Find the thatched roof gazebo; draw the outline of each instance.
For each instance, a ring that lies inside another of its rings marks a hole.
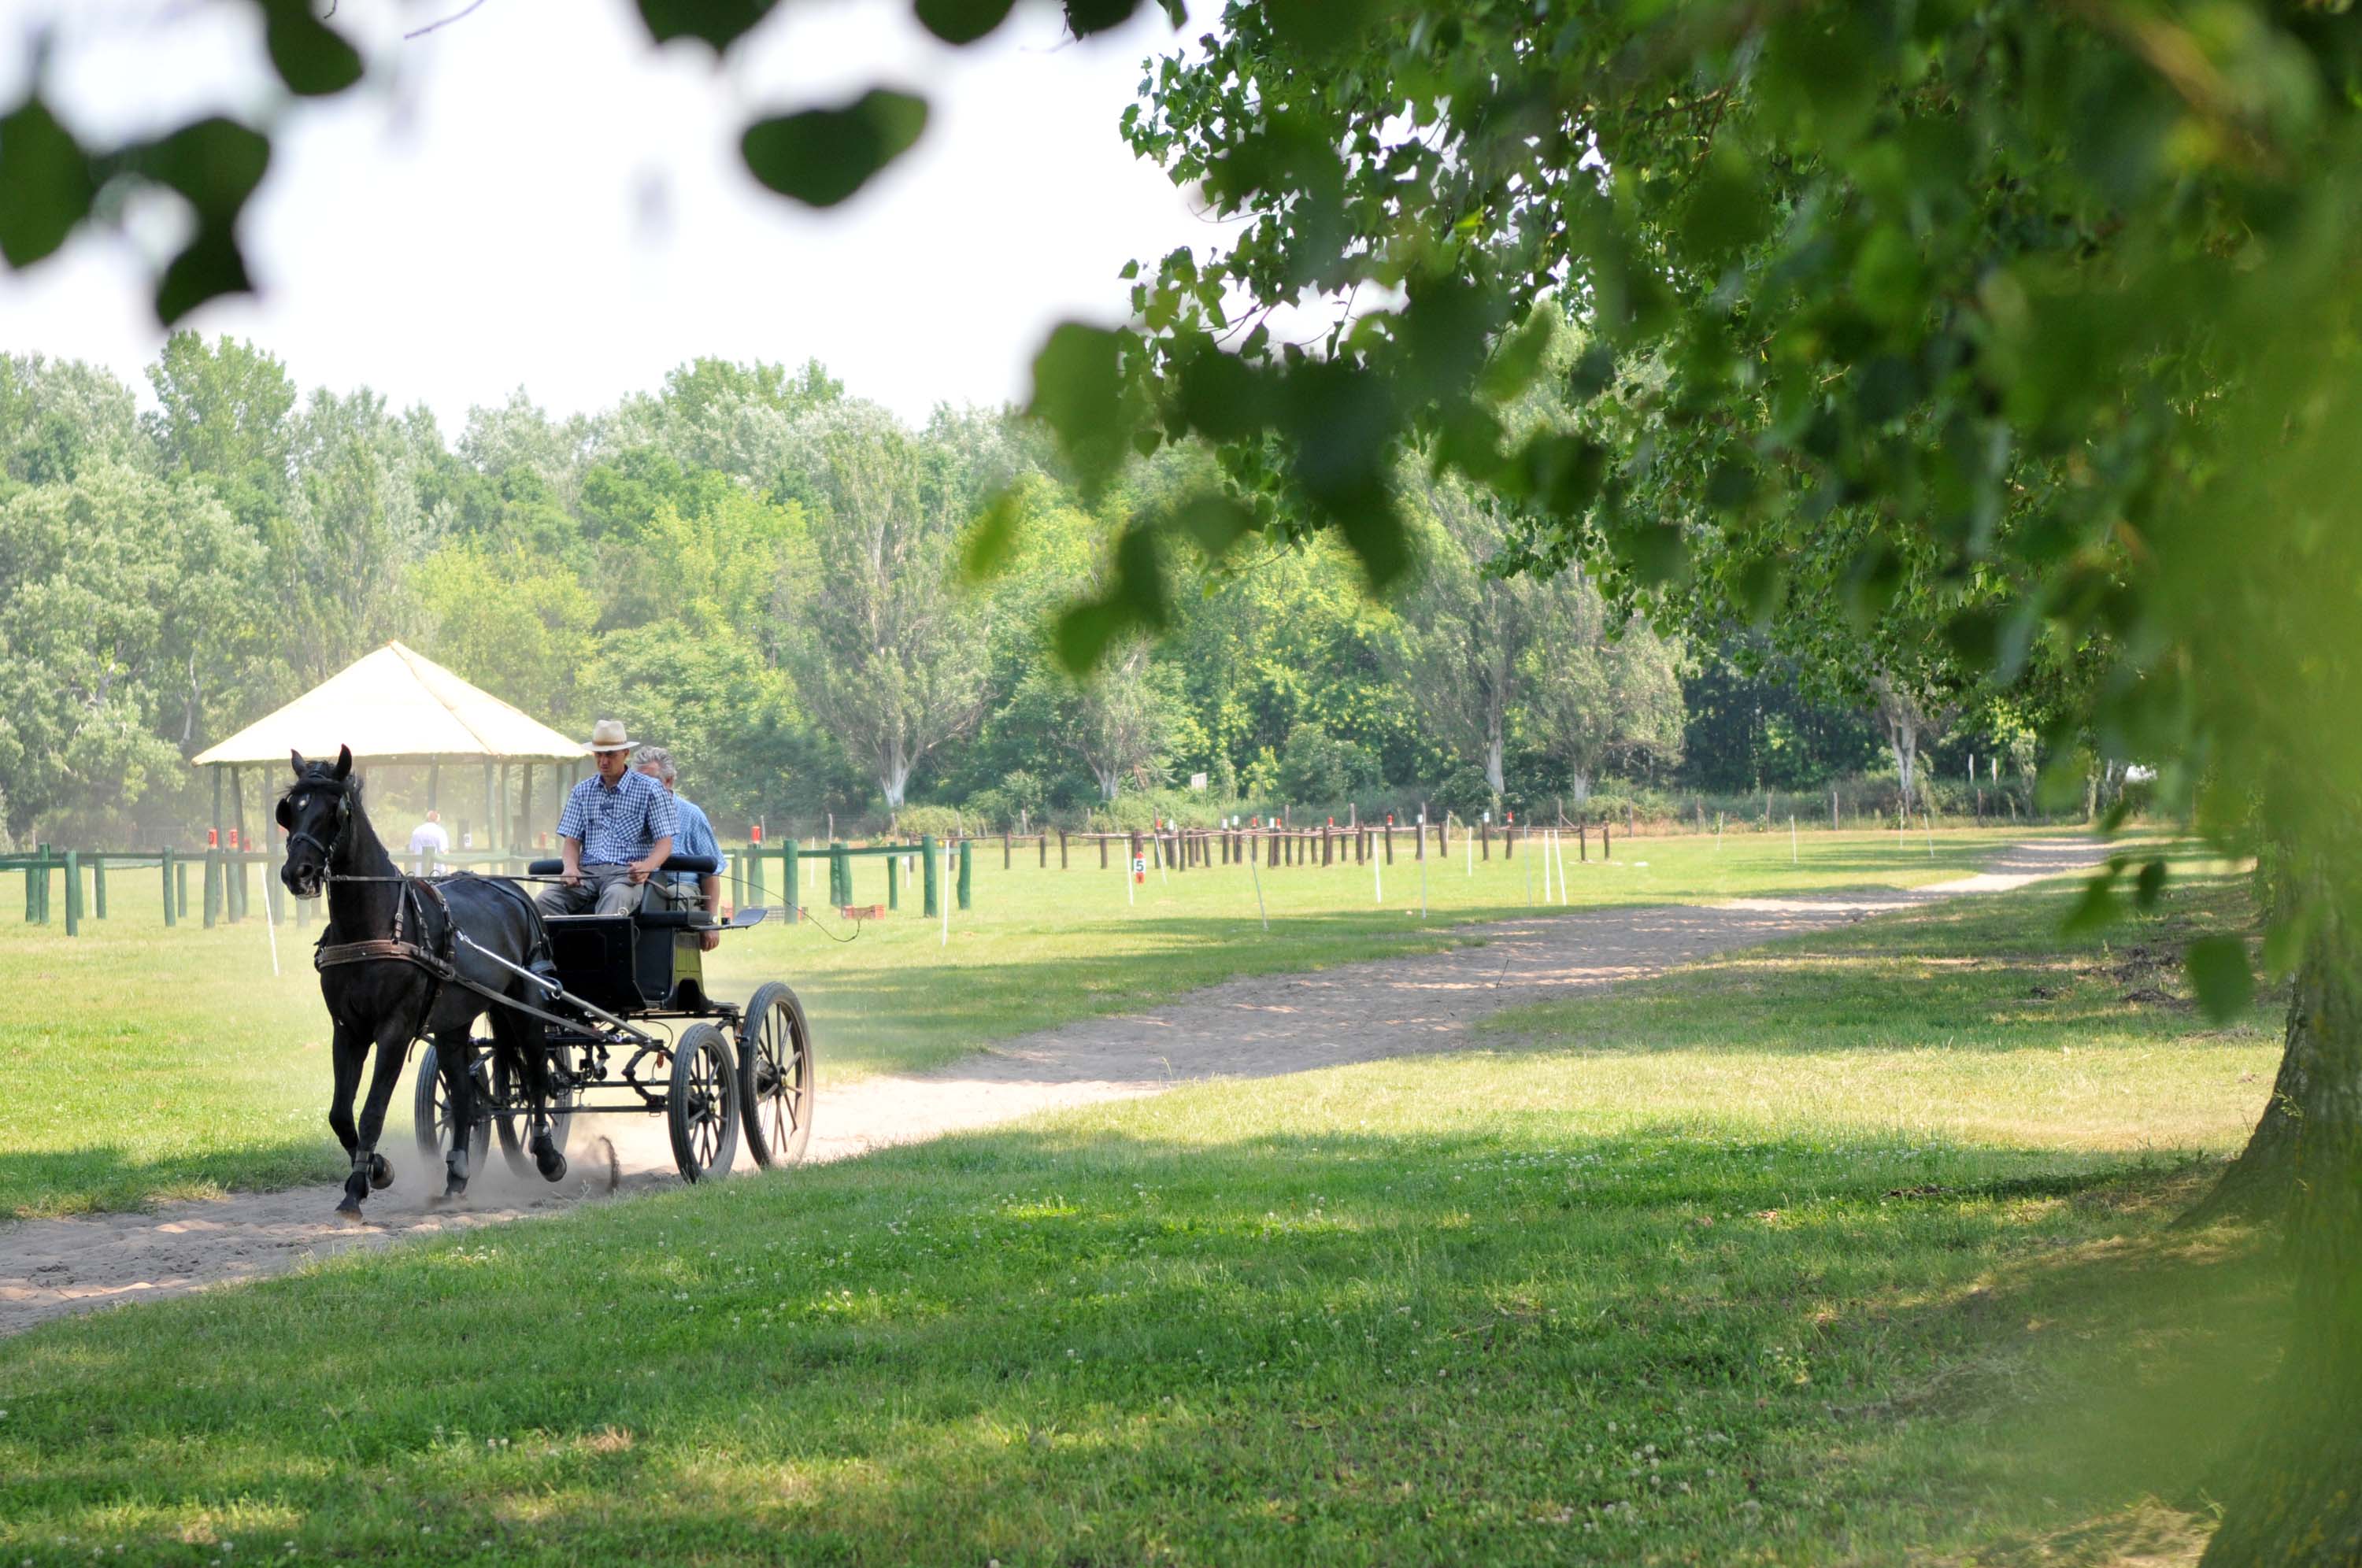
[[[269,770],[286,771],[291,749],[310,757],[334,757],[340,746],[350,747],[358,771],[373,764],[417,766],[427,768],[429,804],[437,806],[444,766],[482,767],[485,849],[498,851],[502,835],[519,846],[530,842],[535,766],[558,767],[562,783],[579,771],[588,755],[584,746],[397,642],[389,642],[294,701],[197,755],[192,763],[214,772],[214,823],[218,836],[224,827],[224,783],[229,785],[230,824],[244,826],[244,772],[257,769],[257,804],[268,798]],[[521,769],[514,817],[503,818],[513,769]]]

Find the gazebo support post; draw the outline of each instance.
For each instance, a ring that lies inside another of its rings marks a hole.
[[[500,834],[500,814],[496,785],[496,765],[488,761],[483,767],[486,849],[494,854],[498,852]]]

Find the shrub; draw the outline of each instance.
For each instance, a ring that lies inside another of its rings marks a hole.
[[[1332,736],[1317,724],[1300,723],[1290,730],[1279,759],[1276,782],[1280,794],[1294,801],[1323,801],[1346,800],[1359,791],[1376,789],[1383,779],[1379,760],[1371,748]]]
[[[956,808],[940,805],[905,806],[897,815],[895,826],[899,833],[912,836],[933,835],[939,837],[955,836],[963,831],[964,814]]]

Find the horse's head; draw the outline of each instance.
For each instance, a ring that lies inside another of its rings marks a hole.
[[[290,751],[295,778],[278,803],[276,817],[287,835],[286,857],[280,874],[283,884],[297,898],[315,898],[324,890],[332,857],[349,824],[358,781],[352,778],[349,747],[341,747],[336,763],[306,762],[299,753]]]

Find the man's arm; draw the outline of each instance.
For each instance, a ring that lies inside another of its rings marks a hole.
[[[673,842],[671,834],[668,834],[655,840],[651,853],[646,859],[633,863],[628,869],[628,880],[635,885],[644,884],[651,874],[659,867],[670,856]]]
[[[721,897],[722,878],[717,875],[700,876],[699,883],[701,909],[719,919],[721,912]],[[701,944],[702,949],[710,951],[718,945],[718,932],[709,930],[702,933]]]
[[[579,858],[581,845],[579,838],[562,836],[560,840],[562,866],[561,880],[568,887],[579,885],[580,878]]]

